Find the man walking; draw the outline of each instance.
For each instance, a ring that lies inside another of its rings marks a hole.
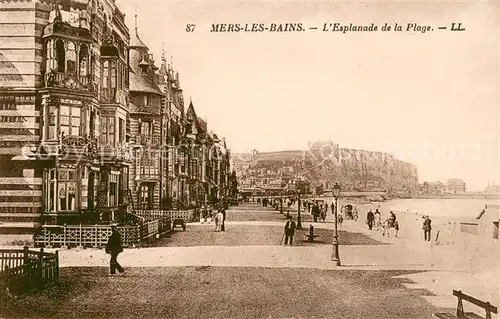
[[[367,214],[367,223],[369,230],[372,230],[374,219],[374,215],[372,211],[371,212],[371,208]]]
[[[220,212],[221,212],[223,216],[221,228],[221,231],[225,231],[225,224],[226,216],[226,212],[223,206],[220,207]]]
[[[320,209],[318,203],[315,203],[312,209],[313,218],[314,222],[317,222],[318,220],[318,218],[320,214]]]
[[[288,220],[285,225],[284,232],[285,230],[285,245],[287,245],[289,241],[290,246],[291,245],[293,244],[293,238],[296,227],[296,223],[293,221],[291,216],[288,216],[287,218]]]
[[[431,220],[428,215],[426,215],[424,220],[422,228],[424,231],[424,240],[426,241],[430,241],[431,237],[431,228],[432,230],[431,224]]]
[[[123,251],[122,241],[120,233],[117,230],[116,225],[111,225],[112,233],[108,239],[107,244],[105,249],[106,253],[111,254],[110,265],[110,274],[115,274],[117,269],[121,274],[125,271],[118,262],[117,259],[118,255]]]

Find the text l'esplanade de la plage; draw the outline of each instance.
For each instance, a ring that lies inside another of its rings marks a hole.
[[[223,33],[254,32],[298,32],[309,31],[332,32],[346,33],[353,32],[369,32],[386,31],[415,32],[424,33],[434,31],[434,27],[429,25],[421,24],[415,22],[399,23],[387,23],[377,24],[373,23],[367,24],[341,23],[337,22],[327,22],[316,25],[306,25],[302,23],[219,23],[211,24],[211,28],[210,32]],[[461,23],[452,23],[438,26],[437,29],[441,30],[460,31],[466,30]]]

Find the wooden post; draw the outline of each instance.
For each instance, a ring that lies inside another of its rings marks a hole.
[[[43,256],[44,250],[45,249],[41,248],[38,257],[38,263],[37,276],[39,281],[38,283],[38,287],[36,288],[40,288],[43,282]]]
[[[79,247],[83,246],[82,243],[83,236],[82,235],[82,225],[80,222],[79,227],[79,241],[78,246],[81,246]]]
[[[27,264],[29,262],[28,255],[28,246],[24,246],[23,249],[23,255],[24,259],[23,260],[23,264]]]
[[[55,281],[58,282],[59,282],[59,254],[57,249],[55,252]]]
[[[24,245],[23,250],[23,285],[25,290],[27,290],[30,288],[29,285],[32,274],[30,274],[29,259],[28,252],[28,247]],[[9,273],[7,270],[7,275],[8,277]]]
[[[63,233],[64,234],[63,239],[63,247],[67,248],[67,244],[66,239],[67,228],[66,224],[64,224]]]
[[[51,232],[49,229],[48,234],[48,242],[47,247],[52,247],[51,236]],[[44,240],[45,242],[45,237]]]
[[[487,302],[486,305],[486,315],[485,319],[492,319],[491,315],[490,306],[491,306],[490,302]]]

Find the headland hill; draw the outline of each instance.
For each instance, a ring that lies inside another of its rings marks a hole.
[[[233,166],[238,176],[240,190],[273,189],[294,189],[295,182],[299,180],[308,185],[305,192],[315,196],[327,195],[337,181],[342,187],[342,192],[351,197],[363,198],[369,200],[384,200],[404,198],[433,199],[437,198],[450,199],[495,199],[500,198],[500,194],[447,190],[446,185],[440,182],[419,184],[418,169],[414,164],[397,159],[394,155],[388,153],[346,148],[341,148],[336,144],[330,141],[309,142],[307,150],[290,150],[270,152],[260,152],[256,150],[250,153],[232,153]]]

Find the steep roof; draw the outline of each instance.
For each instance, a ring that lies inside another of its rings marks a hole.
[[[130,75],[130,91],[133,92],[140,92],[156,94],[163,94],[157,85],[156,85],[150,81],[147,74],[137,74],[136,72],[132,71],[131,71],[129,75]]]
[[[140,38],[138,34],[137,25],[135,27],[135,33],[134,31],[131,35],[129,48],[130,46],[131,50],[133,48],[143,48],[147,50],[149,50],[148,48]]]
[[[203,132],[207,132],[207,125],[206,120],[205,122],[202,118],[198,117],[197,116],[198,124],[199,122],[201,128]]]

